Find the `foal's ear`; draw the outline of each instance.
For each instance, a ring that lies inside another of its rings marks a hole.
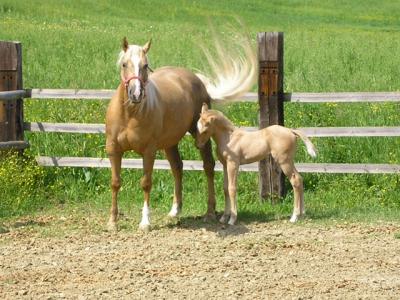
[[[129,47],[129,45],[128,41],[126,37],[124,37],[122,41],[122,48],[125,53]]]
[[[147,53],[150,49],[152,40],[151,38],[143,47],[143,51],[147,54]]]
[[[203,103],[201,113],[204,113],[208,111],[208,107],[207,103]]]

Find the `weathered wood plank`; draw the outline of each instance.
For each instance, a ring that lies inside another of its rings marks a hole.
[[[30,96],[30,90],[16,90],[14,91],[0,91],[0,100],[3,101],[12,101],[23,98],[29,98]]]
[[[311,103],[325,103],[329,102],[334,103],[346,103],[369,102],[400,102],[400,92],[336,92],[332,93],[285,93],[284,100],[288,102]]]
[[[298,93],[284,93],[284,101],[287,102],[312,103],[325,103],[329,102],[334,103],[374,102],[400,102],[400,92],[344,92],[322,93]],[[76,89],[31,89],[31,98],[36,99],[67,99],[76,100],[78,99],[109,100],[116,90],[98,90]],[[236,99],[235,102],[258,102],[258,93],[252,92],[248,92],[240,99]]]
[[[8,91],[23,90],[22,69],[22,46],[20,42],[10,42],[0,41],[0,92]],[[22,98],[14,97],[8,101],[0,100],[0,141],[4,142],[15,141],[24,141],[23,122],[23,102]]]
[[[98,133],[105,134],[105,124],[96,124],[74,123],[56,123],[34,122],[27,122],[24,124],[24,128],[26,131],[37,132],[47,132],[70,133],[81,133],[100,134]]]
[[[393,137],[400,136],[400,127],[308,127],[304,128],[298,128],[305,132],[307,136],[312,137]]]
[[[29,147],[29,143],[25,141],[9,141],[5,142],[0,142],[0,150],[14,149],[21,150]]]
[[[304,128],[298,128],[305,132],[310,137],[393,137],[400,136],[400,127],[306,127]],[[105,133],[105,125],[103,124],[68,123],[57,123],[35,122],[24,122],[24,128],[26,131],[37,132],[48,132],[71,133],[87,133],[94,134],[98,133],[103,134]],[[250,131],[259,130],[255,127],[242,127],[242,129]]]
[[[104,99],[108,100],[112,97],[116,90],[98,90],[76,89],[31,89],[31,98],[36,99]]]
[[[258,33],[259,72],[258,89],[259,119],[259,127],[264,128],[271,125],[277,124],[284,125],[283,112],[283,32]],[[267,158],[259,162],[259,167],[260,197],[263,201],[269,198],[272,203],[276,202],[277,196],[280,197],[284,195],[284,180],[282,171],[273,159],[272,156],[268,156]]]
[[[365,174],[400,173],[400,165],[390,164],[344,164],[322,163],[297,163],[296,168],[303,173],[352,173]],[[110,164],[108,158],[69,157],[50,157],[38,156],[37,161],[41,166],[64,167],[84,167],[109,168]],[[203,161],[183,160],[183,166],[184,170],[198,171],[203,170]],[[142,159],[123,159],[122,164],[122,168],[142,169]],[[167,160],[156,160],[155,162],[154,169],[168,170],[171,169]],[[253,164],[242,165],[239,170],[246,172],[258,172],[258,163],[251,163]],[[217,171],[222,171],[222,165],[217,161],[215,169]]]

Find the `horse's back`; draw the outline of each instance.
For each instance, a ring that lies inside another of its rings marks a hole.
[[[181,102],[182,100],[186,101],[190,101],[201,106],[203,102],[209,102],[209,96],[205,87],[201,80],[192,72],[188,69],[176,67],[163,67],[158,69],[152,74],[150,78],[156,84],[157,88],[162,95],[163,101],[176,101]]]
[[[205,87],[201,80],[192,72],[188,69],[175,67],[163,67],[155,71],[150,78],[156,85],[159,95],[159,101],[165,105],[167,114],[165,115],[167,118],[172,117],[182,123],[183,119],[187,119],[187,122],[183,122],[186,126],[190,119],[190,126],[189,131],[193,130],[196,122],[201,111],[201,107],[204,102],[210,105],[210,100],[211,100]]]

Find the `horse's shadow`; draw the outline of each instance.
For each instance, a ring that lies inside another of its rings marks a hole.
[[[165,225],[166,227],[175,228],[177,227],[183,229],[198,231],[205,231],[212,232],[216,234],[222,238],[230,236],[237,236],[245,234],[251,231],[247,226],[253,223],[268,222],[275,220],[271,213],[271,215],[263,213],[245,212],[239,213],[237,224],[233,225],[223,224],[218,221],[222,214],[223,213],[217,213],[215,219],[209,220],[205,220],[204,216],[188,216],[180,217],[174,221],[172,220]]]

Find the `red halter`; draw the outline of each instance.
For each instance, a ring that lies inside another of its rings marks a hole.
[[[143,87],[145,86],[146,82],[143,81],[142,77],[134,75],[128,78],[123,78],[124,83],[125,87],[128,87],[130,81],[134,79],[138,79],[141,83]]]

